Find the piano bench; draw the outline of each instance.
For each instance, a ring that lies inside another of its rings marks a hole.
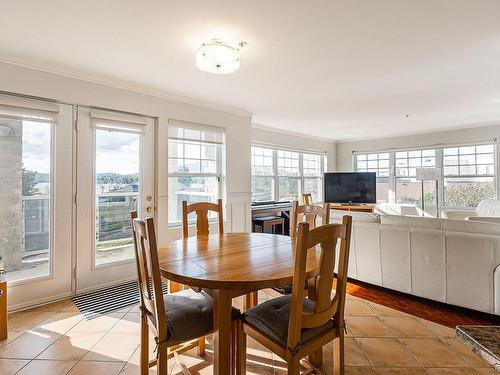
[[[262,217],[257,217],[252,220],[253,228],[253,232],[267,233],[276,234],[284,234],[284,228],[285,222],[284,218],[277,216],[266,216]],[[281,228],[280,232],[276,231],[278,226],[282,227]]]

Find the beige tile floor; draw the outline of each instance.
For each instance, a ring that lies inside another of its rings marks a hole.
[[[126,308],[86,322],[70,299],[60,302],[9,315],[9,339],[0,342],[0,375],[16,374],[53,375],[65,374],[78,375],[122,374],[127,375],[139,374],[139,331],[137,306]],[[450,374],[489,374],[494,372],[488,365],[459,342],[456,338],[452,329],[350,296],[348,296],[346,311],[348,326],[345,357],[347,366],[346,374]],[[286,374],[286,363],[255,342],[249,339],[247,356],[248,374]],[[209,336],[206,356],[202,358],[196,356],[195,349],[182,358],[191,368],[192,374],[210,374],[212,361],[211,340]],[[324,348],[326,371],[331,374],[332,349],[330,345]],[[274,291],[263,291],[258,298],[263,301],[276,295]],[[179,365],[172,360],[170,366],[172,375],[182,373]],[[149,373],[156,373],[154,367]]]

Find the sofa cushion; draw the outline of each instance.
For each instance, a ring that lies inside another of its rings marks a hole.
[[[468,233],[473,233],[500,236],[500,224],[480,221],[470,220],[441,219],[443,220],[443,229],[446,231]]]
[[[446,231],[446,302],[451,304],[470,308],[486,312],[494,312],[494,301],[496,293],[494,289],[494,269],[498,264],[498,260],[495,255],[497,247],[498,238],[494,236],[463,231]],[[489,225],[484,222],[479,225]],[[480,224],[478,223],[468,223],[471,224]],[[468,221],[464,221],[466,225]]]
[[[331,222],[336,223],[342,221],[343,216],[348,215],[352,217],[353,222],[380,223],[380,215],[374,213],[362,212],[343,211],[339,210],[335,210],[331,209],[330,218]]]
[[[492,199],[485,199],[480,202],[476,209],[477,216],[496,217],[500,217],[500,200]]]
[[[418,228],[436,229],[438,230],[442,228],[441,219],[436,218],[420,217],[403,216],[395,215],[380,215],[381,224],[386,225],[391,225],[404,226]]]
[[[467,220],[472,221],[486,222],[500,224],[500,217],[494,217],[476,216],[471,216],[467,218]]]
[[[477,215],[476,211],[472,210],[461,210],[447,209],[441,211],[441,216],[442,218],[453,219],[463,219],[461,220]]]

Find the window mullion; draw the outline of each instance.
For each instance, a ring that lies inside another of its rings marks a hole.
[[[440,168],[441,170],[441,178],[439,181],[438,186],[438,190],[436,193],[441,207],[444,206],[444,167],[443,150],[443,148],[436,149],[436,168]],[[439,207],[436,207],[436,210],[439,210]]]
[[[273,200],[277,202],[279,194],[278,187],[279,189],[279,184],[278,179],[279,179],[278,175],[277,156],[277,150],[273,148],[273,173],[274,179],[273,177],[274,187]]]
[[[396,199],[396,169],[395,154],[396,153],[393,152],[389,153],[389,182],[388,203],[394,204]]]
[[[303,163],[303,153],[299,153],[299,179],[300,183],[299,184],[299,190],[298,194],[300,198],[300,194],[304,192],[304,182]]]

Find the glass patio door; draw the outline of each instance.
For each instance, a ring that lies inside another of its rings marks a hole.
[[[77,163],[77,239],[76,292],[80,293],[135,278],[136,269],[130,222],[130,210],[138,210],[139,216],[154,215],[154,119],[105,111],[97,111],[86,108],[79,107],[77,125],[78,150]]]
[[[72,106],[50,102],[0,95],[0,255],[5,268],[9,289],[9,310],[17,309],[58,298],[68,297],[72,292],[72,244],[71,240],[72,228],[72,178],[73,164],[72,153],[73,147]]]

